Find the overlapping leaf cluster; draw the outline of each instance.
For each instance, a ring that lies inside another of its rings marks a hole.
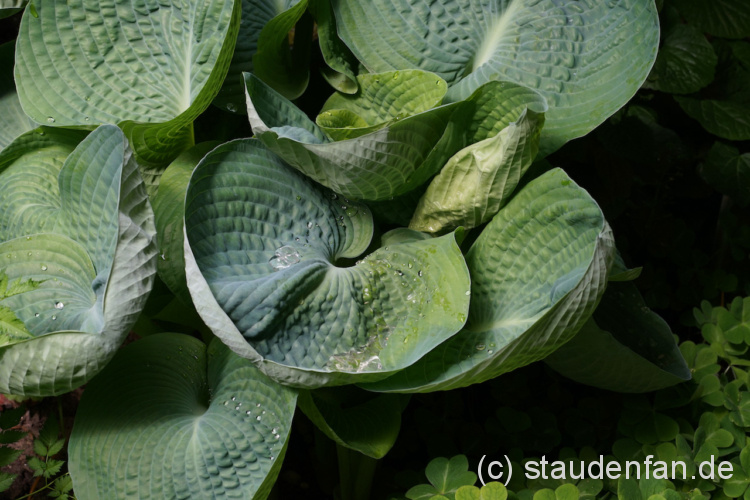
[[[589,132],[632,98],[654,63],[659,33],[655,6],[651,0],[592,2],[537,0],[435,2],[429,6],[407,1],[154,1],[34,0],[24,9],[18,39],[1,47],[4,121],[0,135],[0,276],[33,286],[0,295],[0,333],[9,340],[0,349],[0,390],[22,394],[58,394],[87,382],[106,365],[145,307],[157,270],[181,312],[199,314],[207,339],[162,332],[122,350],[87,387],[71,442],[71,474],[79,498],[215,495],[225,491],[259,499],[268,495],[284,455],[297,396],[304,412],[339,444],[380,458],[394,442],[403,399],[384,394],[342,409],[342,385],[357,384],[368,391],[406,393],[451,389],[485,381],[565,349],[549,365],[578,380],[624,391],[643,391],[672,385],[690,376],[665,323],[643,305],[640,295],[626,281],[638,276],[617,257],[612,233],[597,203],[562,170],[532,163],[570,140]],[[230,113],[247,113],[255,138],[211,136],[214,142],[196,144],[193,124],[212,103]],[[307,88],[314,31],[327,66],[323,74],[337,91],[320,105],[314,122],[294,102]],[[387,416],[369,430],[352,424],[375,411]],[[568,351],[589,362],[569,363]],[[5,325],[20,325],[14,336]],[[156,316],[147,323],[158,331]]]

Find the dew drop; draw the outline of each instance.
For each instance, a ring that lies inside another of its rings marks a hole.
[[[53,321],[57,319],[56,315],[53,315],[51,318]]]
[[[256,419],[257,421],[261,421],[261,417],[260,415],[256,417]]]
[[[34,316],[38,318],[39,316],[40,318],[40,313],[35,313],[35,315]]]
[[[493,354],[493,349],[492,351],[491,349],[487,351],[488,356],[489,355]]]
[[[419,277],[422,277],[423,275],[423,274],[422,270],[419,270],[417,274],[418,274]]]
[[[235,401],[236,399],[235,395],[234,397],[233,395],[231,398],[232,401]]]
[[[481,351],[485,349],[485,344],[481,343],[480,343],[475,346],[476,350]]]
[[[236,107],[233,103],[229,103],[226,105],[226,109],[231,112],[235,112],[236,111]]]
[[[257,402],[256,407],[261,407],[261,405],[262,404],[258,403]]]
[[[41,268],[42,271],[47,271],[48,269],[49,268],[45,265],[42,265]]]
[[[26,239],[28,241],[32,239],[31,236],[27,236]]]
[[[55,122],[55,118],[50,116],[51,117],[47,117],[47,122],[49,123],[53,123]]]
[[[307,227],[308,229],[312,229],[313,225],[313,223],[309,221],[307,223]]]
[[[290,246],[283,246],[276,250],[273,257],[269,261],[269,265],[276,271],[286,269],[300,261],[300,255],[297,250]]]
[[[466,296],[470,296],[471,295],[471,291],[469,290],[468,289],[465,293]]]
[[[251,412],[249,409],[247,412],[246,410],[246,415],[248,415],[248,417],[251,413]]]
[[[64,308],[64,304],[61,302],[56,302],[55,304],[55,308],[59,310],[62,310]]]

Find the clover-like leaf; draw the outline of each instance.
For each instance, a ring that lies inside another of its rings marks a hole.
[[[467,261],[472,277],[470,316],[466,326],[460,333],[434,350],[413,366],[383,381],[364,385],[368,389],[381,391],[418,392],[456,388],[484,381],[545,357],[571,339],[590,316],[605,288],[608,270],[614,257],[614,246],[609,228],[597,204],[561,170],[554,169],[527,184],[488,224],[467,254]]]
[[[0,151],[11,143],[15,138],[37,126],[35,122],[26,116],[21,106],[16,90],[13,73],[15,42],[11,41],[0,45],[0,114],[3,118],[0,122]]]
[[[618,109],[633,96],[647,76],[656,56],[659,34],[656,8],[652,0],[620,0],[609,2],[562,0],[513,0],[502,2],[494,0],[444,0],[423,4],[409,0],[377,0],[366,2],[355,0],[337,0],[333,3],[339,35],[368,70],[372,72],[418,68],[438,74],[452,85],[448,98],[458,101],[466,98],[483,84],[491,80],[507,80],[539,91],[551,104],[542,138],[541,150],[547,154],[571,139],[586,134]]]
[[[36,0],[24,11],[16,49],[16,78],[20,100],[24,110],[35,121],[46,125],[87,127],[107,123],[118,124],[124,129],[141,162],[163,166],[192,142],[192,122],[205,110],[217,93],[226,74],[237,36],[240,18],[240,0],[220,1],[151,2],[143,0],[115,1],[84,0],[62,3],[52,0]]]
[[[464,486],[455,491],[455,500],[505,500],[508,498],[508,494],[507,490],[503,484],[498,482],[489,482],[480,488],[474,486]]]
[[[573,339],[546,358],[545,362],[558,372],[576,381],[597,387],[623,392],[648,392],[680,383],[691,378],[691,373],[674,340],[672,332],[666,322],[647,307],[634,284],[630,283],[610,283],[593,316]]]
[[[395,443],[401,426],[401,415],[409,396],[386,394],[372,394],[349,386],[340,388],[323,388],[312,391],[301,391],[298,401],[299,407],[312,422],[327,436],[340,445],[357,451],[372,458],[379,459],[386,455]]]
[[[468,312],[470,278],[454,234],[384,246],[351,265],[351,260],[359,257],[369,246],[374,226],[369,209],[315,185],[288,166],[255,139],[230,142],[207,154],[192,174],[185,202],[185,247],[188,288],[202,318],[215,334],[240,355],[253,359],[266,374],[287,384],[309,388],[380,379],[410,365],[462,328]]]
[[[22,135],[0,154],[0,266],[11,280],[42,282],[39,286],[4,299],[1,305],[10,309],[23,323],[34,338],[0,347],[0,392],[39,396],[63,393],[78,387],[97,373],[112,356],[137,318],[151,289],[156,268],[153,216],[137,166],[123,134],[116,126],[101,126],[84,139],[84,132],[42,128]]]
[[[465,486],[473,486],[477,479],[477,475],[469,469],[468,459],[463,455],[458,455],[449,459],[442,457],[436,458],[430,461],[426,468],[425,473],[430,484],[417,485],[406,492],[406,497],[412,500],[421,500],[431,498],[435,495],[442,495],[452,500],[454,499],[458,489]]]
[[[280,468],[287,446],[297,394],[294,390],[278,385],[259,372],[250,362],[235,355],[216,339],[207,347],[195,338],[179,334],[165,333],[149,337],[125,347],[96,379],[88,385],[78,410],[69,446],[69,465],[76,495],[78,499],[173,498],[196,498],[222,496],[252,499],[266,499]]]
[[[245,74],[248,114],[254,133],[270,149],[307,176],[347,197],[366,200],[380,200],[394,197],[414,189],[439,171],[450,156],[464,146],[464,130],[452,124],[454,113],[462,107],[460,103],[435,108],[400,119],[364,135],[356,137],[356,129],[341,134],[353,134],[353,139],[331,142],[324,132],[300,110],[253,75]],[[342,110],[329,118],[341,117],[346,114],[350,124],[354,122],[359,130],[372,126],[362,118],[357,121],[350,105],[350,110]],[[389,78],[397,80],[405,77],[394,73]],[[433,77],[436,88],[440,85],[441,79]]]

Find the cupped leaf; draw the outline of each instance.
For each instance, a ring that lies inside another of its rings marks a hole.
[[[687,94],[696,92],[712,82],[718,59],[711,45],[703,34],[693,26],[680,24],[671,28],[664,36],[664,41],[645,86],[660,91],[679,94]]]
[[[310,0],[309,9],[316,22],[320,49],[327,66],[321,69],[322,75],[332,87],[341,92],[352,94],[357,92],[358,88],[356,77],[358,62],[347,46],[341,40],[338,35],[334,14],[329,0]]]
[[[11,41],[0,45],[0,114],[1,118],[0,123],[0,151],[11,143],[15,138],[38,126],[35,122],[26,116],[21,106],[16,90],[13,73],[15,42]]]
[[[560,169],[554,169],[527,184],[489,223],[468,252],[467,259],[472,278],[470,315],[465,328],[412,366],[385,380],[363,385],[366,389],[389,392],[424,392],[456,388],[484,381],[547,356],[573,337],[593,312],[606,286],[608,270],[614,257],[614,245],[609,227],[595,201]]]
[[[253,72],[265,82],[289,99],[295,99],[303,94],[309,81],[309,64],[313,27],[312,18],[306,14],[307,0],[292,2],[286,1],[288,9],[271,19],[261,32],[258,41],[258,49],[253,58]],[[293,41],[290,48],[290,33],[293,33]],[[241,76],[238,72],[237,77]]]
[[[86,382],[108,362],[137,318],[151,289],[156,268],[153,217],[143,184],[123,133],[116,126],[101,126],[85,138],[83,132],[41,128],[21,136],[0,154],[0,237],[3,249],[0,266],[11,280],[30,280],[41,283],[37,288],[2,300],[25,325],[34,338],[0,348],[0,392],[37,396],[53,395],[69,391]]]
[[[648,392],[680,383],[691,378],[691,373],[674,340],[671,330],[664,320],[647,307],[633,283],[610,283],[600,303],[592,317],[572,340],[546,358],[545,362],[558,372],[576,381],[597,387],[622,392]]]
[[[409,225],[410,228],[433,233],[454,229],[460,226],[471,228],[478,226],[492,218],[509,198],[537,154],[544,116],[525,109],[519,118],[494,136],[480,141],[465,148],[452,157],[430,184],[425,194],[421,199]]]
[[[183,219],[184,218],[185,196],[190,177],[195,167],[204,156],[212,149],[220,144],[216,142],[205,142],[197,145],[181,154],[165,171],[160,183],[158,191],[153,200],[153,208],[155,216],[155,224],[159,238],[159,256],[157,268],[160,277],[171,291],[186,304],[192,304],[187,287],[185,272]]]
[[[335,0],[333,4],[340,36],[370,72],[418,68],[438,74],[452,85],[448,98],[456,101],[466,98],[484,83],[497,79],[512,81],[539,91],[551,104],[540,147],[545,154],[555,150],[568,140],[586,134],[618,109],[633,96],[647,76],[656,56],[659,37],[657,13],[653,0],[618,0],[609,2],[566,0],[443,0],[426,4],[405,0],[378,0],[367,2],[352,0]]]
[[[287,384],[309,388],[380,379],[411,364],[462,327],[468,308],[469,274],[453,235],[382,247],[350,267],[340,267],[340,260],[357,258],[369,245],[373,229],[372,218],[367,208],[320,188],[290,168],[255,139],[230,142],[209,153],[195,169],[187,192],[185,212],[185,248],[188,288],[202,318],[215,334],[240,355],[253,359],[266,374]]]
[[[254,133],[269,149],[283,158],[286,162],[317,182],[349,198],[368,200],[383,200],[408,192],[423,183],[437,172],[452,154],[463,146],[464,132],[452,122],[455,112],[462,108],[461,103],[439,107],[396,121],[390,125],[358,137],[331,143],[322,130],[290,102],[274,91],[253,75],[245,74],[248,114]],[[356,123],[358,127],[366,127],[367,123],[363,120]]]
[[[441,104],[447,90],[447,85],[445,81],[431,73],[418,70],[407,70],[356,76],[359,90],[356,94],[335,93],[324,104],[315,122],[332,138],[337,141],[357,137],[380,129],[400,119],[427,111]]]
[[[236,45],[226,78],[220,91],[214,100],[215,105],[232,112],[245,113],[245,95],[242,72],[256,72],[255,57],[259,52],[259,41],[262,41],[264,54],[260,55],[256,64],[265,81],[291,99],[298,97],[306,86],[309,78],[309,64],[305,59],[299,60],[301,51],[292,52],[289,43],[289,31],[305,12],[307,0],[291,0],[274,1],[264,0],[241,0],[241,20]],[[287,82],[285,88],[298,89],[291,94],[274,85],[275,81]],[[270,81],[266,79],[267,74],[275,78]],[[305,50],[309,55],[309,41]]]
[[[680,13],[692,24],[709,34],[726,38],[742,38],[750,36],[750,4],[743,0],[714,0],[710,2],[699,0],[673,0],[672,4],[679,9]]]
[[[28,115],[39,123],[56,126],[93,126],[107,123],[120,124],[141,162],[163,166],[192,143],[192,122],[210,103],[217,93],[226,74],[236,40],[240,17],[240,0],[228,2],[217,0],[155,3],[138,0],[123,2],[88,0],[61,3],[54,0],[38,0],[29,6],[23,16],[16,48],[16,76],[21,104]]]
[[[266,499],[278,473],[286,450],[297,396],[294,390],[278,385],[259,372],[250,362],[235,355],[216,339],[208,348],[195,338],[179,334],[165,333],[149,337],[125,347],[98,377],[88,385],[77,413],[68,451],[70,472],[78,499],[174,498],[201,498],[221,496],[252,499]]]
[[[395,443],[401,424],[401,415],[409,396],[389,394],[374,395],[350,386],[339,388],[324,388],[313,391],[301,391],[298,401],[299,407],[312,422],[327,436],[338,444],[357,451],[372,458],[379,459],[386,455]],[[370,395],[363,397],[363,393]]]

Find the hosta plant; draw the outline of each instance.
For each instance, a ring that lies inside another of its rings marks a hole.
[[[442,0],[428,5],[406,1],[124,0],[115,2],[34,0],[25,7],[17,40],[0,47],[0,107],[3,117],[0,139],[0,391],[28,395],[55,395],[88,382],[70,442],[70,472],[77,498],[267,497],[278,474],[296,405],[346,453],[380,459],[393,444],[406,400],[400,393],[427,392],[476,384],[567,349],[590,360],[606,352],[610,363],[635,363],[656,378],[551,357],[548,364],[577,380],[634,393],[674,384],[691,376],[666,327],[624,284],[607,285],[637,277],[617,255],[614,236],[597,202],[564,171],[540,160],[569,140],[588,133],[626,103],[644,81],[655,61],[659,29],[653,0]],[[246,112],[254,138],[208,128],[196,145],[196,120],[231,120]],[[313,51],[319,48],[332,90],[307,90]],[[115,352],[130,329],[146,338]],[[150,305],[166,296],[170,306],[153,315]],[[157,298],[147,303],[157,268],[160,284]],[[341,495],[362,498],[362,486],[349,485]],[[189,334],[168,332],[164,324],[186,327]]]

